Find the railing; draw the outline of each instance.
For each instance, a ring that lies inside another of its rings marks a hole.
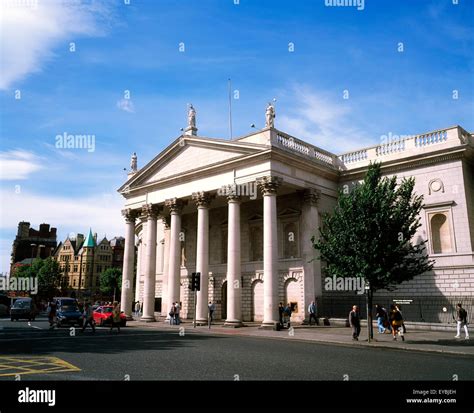
[[[335,156],[316,147],[312,145],[306,143],[295,138],[281,133],[277,133],[276,138],[276,142],[280,145],[284,147],[299,153],[318,160],[331,165],[335,165]]]
[[[340,156],[339,158],[344,164],[349,163],[357,162],[365,160],[369,157],[368,156],[367,150],[363,149],[364,150],[360,150],[353,152],[347,153]]]
[[[277,142],[283,146],[288,148],[306,155],[310,155],[310,149],[308,146],[292,137],[287,137],[280,134],[277,134]]]
[[[405,145],[406,139],[401,139],[403,140],[398,140],[377,146],[376,149],[376,154],[377,156],[381,156],[390,154],[404,151],[406,147],[406,143]]]
[[[473,144],[473,138],[470,133],[458,126],[450,128],[431,132],[414,136],[402,136],[398,139],[383,144],[346,153],[338,156],[288,135],[278,131],[274,141],[277,145],[300,154],[335,167],[344,169],[344,165],[361,163],[361,165],[367,163],[371,160],[374,161],[386,156],[392,156],[388,159],[391,159],[398,154],[405,153],[404,156],[415,154],[418,150],[431,146],[429,145],[445,144],[450,147],[460,144]]]
[[[416,154],[418,150],[428,147],[432,145],[445,144],[450,147],[460,144],[472,143],[472,138],[471,134],[460,127],[451,127],[453,128],[444,129],[414,136],[403,136],[399,139],[375,146],[359,150],[346,153],[338,156],[338,160],[345,165],[359,163],[366,163],[370,160],[374,161],[386,156],[394,155],[404,153]]]
[[[447,130],[441,130],[443,131],[438,131],[431,133],[415,136],[414,140],[416,148],[417,147],[421,147],[437,143],[441,143],[446,141],[448,138],[448,134]]]

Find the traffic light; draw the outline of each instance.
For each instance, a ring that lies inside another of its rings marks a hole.
[[[191,290],[194,291],[200,291],[200,275],[202,275],[198,272],[196,273],[192,273],[191,286]]]

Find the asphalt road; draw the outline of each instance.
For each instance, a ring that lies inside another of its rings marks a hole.
[[[289,337],[281,340],[232,336],[216,336],[186,332],[182,337],[175,331],[159,331],[148,328],[123,328],[120,334],[114,333],[110,334],[107,328],[99,328],[94,336],[89,330],[84,333],[77,329],[74,337],[67,328],[49,331],[47,321],[42,318],[29,324],[25,321],[12,322],[8,319],[0,319],[0,380],[15,380],[15,374],[21,374],[21,380],[240,380],[451,380],[454,374],[461,380],[474,380],[474,358],[470,357],[374,348],[360,348],[293,341]],[[47,368],[30,356],[56,358],[50,363],[65,367],[62,372],[43,372]]]

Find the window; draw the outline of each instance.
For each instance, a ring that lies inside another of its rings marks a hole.
[[[283,232],[282,236],[283,244],[283,258],[295,258],[299,256],[298,249],[298,238],[299,236],[297,223],[293,222],[283,223]]]
[[[432,251],[434,254],[438,254],[452,252],[452,244],[451,239],[450,226],[448,218],[446,213],[436,213],[430,216],[431,237]]]
[[[251,225],[249,231],[250,240],[249,244],[250,248],[250,261],[263,261],[263,225]]]

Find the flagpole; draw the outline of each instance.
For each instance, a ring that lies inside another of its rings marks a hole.
[[[231,141],[233,137],[232,124],[232,108],[231,89],[231,80],[229,77],[228,82],[228,90],[229,108],[229,127],[230,139]]]

